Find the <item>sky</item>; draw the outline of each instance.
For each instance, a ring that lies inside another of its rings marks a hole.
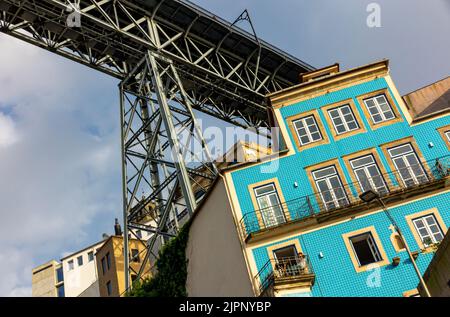
[[[114,218],[121,215],[121,181],[119,116],[117,80],[0,33],[0,273],[0,296],[31,296],[31,268],[53,259],[59,260],[63,256],[100,240],[103,233],[112,233]],[[381,28],[369,28],[365,22],[368,16],[367,5],[374,1],[356,0],[242,0],[231,5],[229,0],[197,0],[193,2],[232,22],[244,9],[248,9],[259,37],[318,68],[338,62],[344,70],[385,58],[389,58],[392,76],[402,95],[450,75],[450,62],[448,56],[450,49],[450,2],[446,0],[378,0],[381,10]],[[247,27],[243,21],[240,26]]]

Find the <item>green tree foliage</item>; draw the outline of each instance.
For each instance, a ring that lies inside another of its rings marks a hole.
[[[177,236],[168,241],[159,252],[159,257],[156,263],[157,273],[152,277],[146,279],[140,283],[133,284],[133,289],[127,293],[127,297],[186,297],[187,295],[186,289],[187,267],[186,250],[189,234],[190,221],[182,227]]]

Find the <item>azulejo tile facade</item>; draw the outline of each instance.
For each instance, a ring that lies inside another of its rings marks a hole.
[[[450,164],[448,132],[450,124],[449,112],[442,112],[425,120],[415,121],[397,90],[389,74],[388,61],[383,61],[341,72],[334,66],[314,80],[314,74],[307,75],[308,81],[269,96],[273,113],[287,148],[280,156],[269,160],[229,168],[223,171],[228,184],[229,194],[245,257],[256,295],[279,296],[413,296],[418,285],[418,278],[392,223],[377,201],[366,203],[359,198],[360,194],[369,190],[376,192],[386,204],[394,220],[402,232],[420,270],[425,271],[433,255],[429,247],[442,241],[450,222],[450,188],[449,184]],[[260,172],[272,163],[275,159],[279,166],[271,172]]]

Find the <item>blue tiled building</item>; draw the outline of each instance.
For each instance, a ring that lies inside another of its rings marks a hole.
[[[450,156],[450,107],[432,105],[433,111],[422,109],[415,103],[400,96],[389,74],[388,61],[382,61],[341,72],[337,64],[303,75],[299,85],[268,95],[272,108],[272,121],[279,130],[280,150],[256,162],[233,165],[222,172],[243,256],[255,296],[416,296],[419,280],[405,247],[405,240],[420,271],[424,272],[450,224]],[[380,198],[365,203],[359,196],[370,191]],[[386,206],[389,214],[381,207],[383,202]],[[397,227],[401,230],[404,240],[397,231]]]

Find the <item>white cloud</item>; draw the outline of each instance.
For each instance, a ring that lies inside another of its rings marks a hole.
[[[15,127],[15,123],[12,118],[0,112],[0,149],[5,148],[12,145],[18,141],[19,137]]]
[[[52,259],[59,259],[61,254],[74,251],[100,239],[103,232],[111,231],[114,218],[120,213],[120,150],[118,132],[117,84],[115,80],[32,46],[0,34],[0,58],[1,62],[0,83],[0,209],[2,216],[0,228],[0,296],[31,296],[31,268]],[[95,127],[96,134],[89,133],[90,127]]]

